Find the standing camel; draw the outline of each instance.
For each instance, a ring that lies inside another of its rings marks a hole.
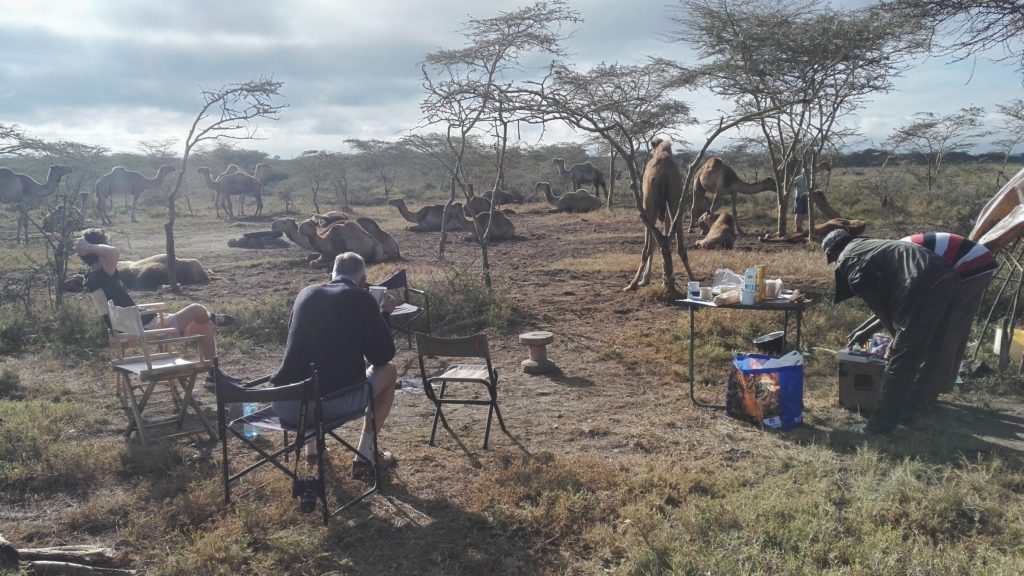
[[[601,195],[599,188],[603,190],[606,201],[608,197],[608,191],[603,173],[595,166],[591,163],[587,162],[580,164],[574,164],[568,171],[565,167],[565,161],[561,158],[556,158],[551,161],[562,176],[570,181],[571,191],[577,191],[586,184],[593,184],[595,194],[599,199]]]
[[[17,173],[7,168],[0,168],[0,202],[15,206],[18,213],[16,236],[17,242],[21,241],[21,234],[24,230],[24,241],[28,244],[28,209],[39,199],[54,193],[62,177],[73,172],[71,167],[63,165],[53,165],[49,168],[46,181],[42,183],[36,181],[28,175]]]
[[[174,172],[176,168],[171,165],[164,165],[159,167],[156,176],[151,179],[147,178],[139,172],[128,170],[121,166],[116,166],[108,173],[100,177],[96,182],[94,187],[97,201],[96,208],[104,224],[112,224],[109,212],[113,202],[112,197],[116,194],[124,194],[126,199],[129,193],[132,197],[131,214],[131,222],[135,224],[137,202],[142,193],[148,190],[159,188],[170,173]]]
[[[651,142],[652,154],[645,167],[643,175],[643,208],[645,216],[652,226],[656,226],[659,220],[663,222],[666,236],[670,231],[670,226],[673,216],[673,212],[678,206],[682,193],[683,183],[680,171],[672,156],[671,141],[656,138]],[[645,226],[645,236],[640,265],[634,277],[624,290],[634,290],[639,286],[649,285],[654,249],[657,243],[652,231]],[[684,241],[682,225],[676,227],[677,249],[689,279],[694,277],[689,263]]]
[[[252,176],[234,167],[236,171],[232,171],[230,167],[215,180],[212,177],[210,168],[206,167],[197,168],[197,172],[203,175],[206,185],[216,192],[215,205],[218,211],[223,207],[229,220],[234,218],[230,196],[236,195],[241,197],[240,202],[247,196],[251,196],[255,199],[257,206],[255,214],[256,218],[261,215],[263,207],[262,197],[263,185],[260,179],[266,166],[264,163],[258,163]],[[240,214],[244,216],[243,205],[240,209]]]
[[[715,212],[719,206],[719,196],[724,193],[731,195],[732,207],[732,213],[737,233],[741,232],[736,213],[737,193],[750,195],[776,189],[776,180],[772,177],[767,177],[752,183],[741,181],[736,172],[719,157],[710,157],[698,171],[694,179],[689,228],[694,229],[696,225],[696,220],[706,212]],[[707,199],[707,193],[712,193],[712,199],[709,205]]]

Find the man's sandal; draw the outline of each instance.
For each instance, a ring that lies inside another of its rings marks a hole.
[[[361,458],[353,461],[352,468],[352,478],[358,480],[364,480],[370,478],[373,473],[373,463],[364,460]],[[377,455],[377,461],[382,471],[392,468],[397,465],[397,460],[391,452],[379,451]]]

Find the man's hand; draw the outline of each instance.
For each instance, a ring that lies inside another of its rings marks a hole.
[[[848,336],[848,347],[852,348],[856,345],[864,346],[872,336],[873,331],[860,330],[856,330],[849,335]]]
[[[388,293],[383,296],[380,308],[382,312],[389,314],[392,313],[398,304],[397,300],[394,296]]]

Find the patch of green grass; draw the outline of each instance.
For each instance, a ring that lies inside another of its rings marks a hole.
[[[124,448],[122,439],[101,435],[108,431],[110,422],[92,406],[74,402],[54,402],[39,400],[14,401],[0,400],[0,491],[10,496],[27,493],[44,494],[58,492],[78,493],[87,491],[118,468],[117,463]]]
[[[284,345],[287,339],[288,321],[292,303],[283,296],[269,296],[255,299],[225,311],[236,317],[237,322],[234,326],[220,329],[217,336],[224,341],[226,346],[237,346],[244,343],[257,344]]]
[[[449,268],[435,271],[426,284],[425,290],[430,297],[431,326],[433,334],[450,336],[467,335],[490,329],[501,332],[509,328],[513,317],[513,307],[510,297],[511,287],[495,281],[490,290],[485,286],[480,270],[458,270],[454,268]]]

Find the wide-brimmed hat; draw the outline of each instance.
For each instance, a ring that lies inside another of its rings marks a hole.
[[[825,253],[828,263],[832,263],[836,261],[846,245],[852,238],[848,231],[841,229],[830,232],[822,241],[822,248]]]

